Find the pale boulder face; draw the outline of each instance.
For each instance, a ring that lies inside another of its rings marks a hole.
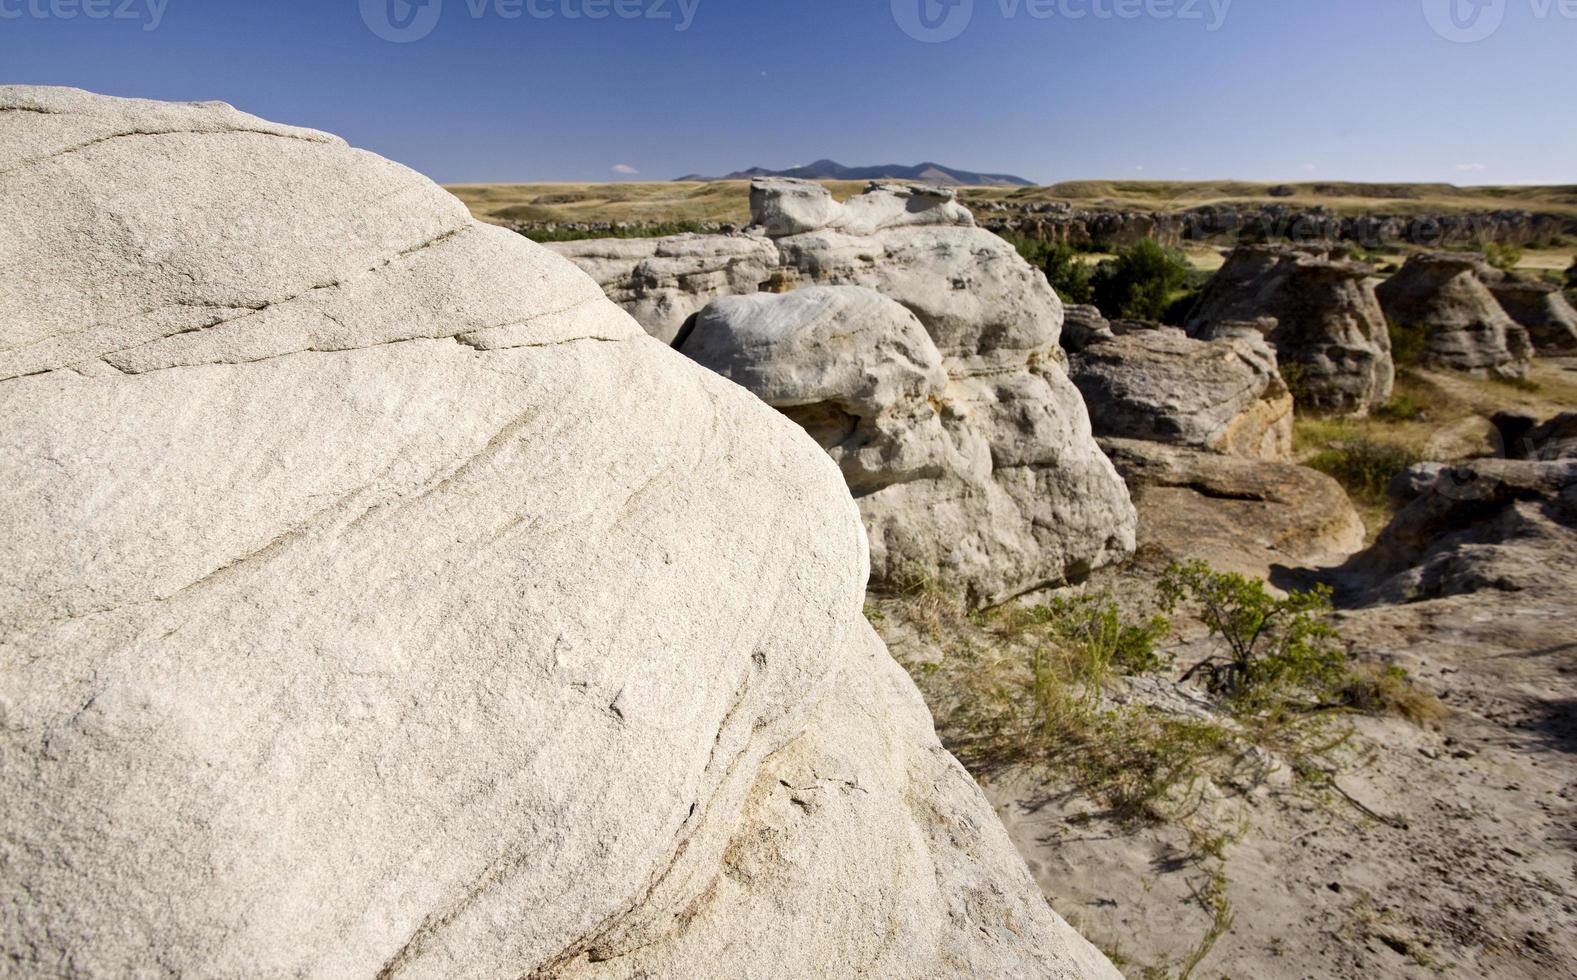
[[[1237,248],[1204,290],[1189,319],[1188,334],[1206,340],[1238,334],[1250,323],[1256,326],[1275,350],[1282,373],[1294,391],[1301,411],[1332,415],[1362,415],[1385,403],[1393,393],[1395,369],[1386,319],[1369,279],[1374,270],[1361,263],[1347,261],[1327,249],[1274,245],[1256,245]]]
[[[1401,329],[1421,333],[1424,349],[1421,356],[1426,364],[1483,376],[1526,378],[1534,349],[1526,328],[1509,317],[1484,282],[1498,275],[1481,257],[1466,253],[1429,253],[1412,256],[1377,292],[1386,316]]]
[[[745,235],[712,236],[685,235],[662,238],[588,240],[550,243],[547,247],[566,257],[594,278],[612,300],[634,317],[649,334],[665,343],[673,343],[686,321],[716,297],[756,292],[770,281],[779,262],[776,248],[762,237]]]
[[[780,295],[767,293],[719,299],[706,308],[678,349],[688,357],[744,387],[803,427],[837,461],[848,485],[863,505],[874,493],[895,484],[937,476],[947,467],[949,450],[937,406],[949,382],[939,354],[914,315],[893,301],[860,287],[809,287]]]
[[[1033,590],[1076,582],[1132,552],[1137,521],[1125,487],[1093,439],[1083,402],[1067,378],[1059,345],[1062,306],[1043,276],[1002,239],[973,227],[973,218],[947,193],[874,184],[866,193],[830,211],[833,227],[777,237],[784,294],[721,299],[703,312],[679,346],[684,352],[733,378],[797,420],[838,460],[859,502],[870,540],[873,584],[887,588],[925,577],[957,588],[978,606],[994,605]],[[817,184],[794,183],[787,204],[773,196],[774,182],[757,182],[757,225],[785,209],[808,216],[825,210],[805,207],[805,198],[829,194]],[[899,375],[928,378],[928,388],[910,386],[900,397],[871,400],[868,387]],[[802,377],[825,378],[836,361],[841,388],[800,390]]]
[[[0,686],[0,959],[24,976],[610,977],[652,975],[823,976],[856,964],[886,976],[1118,977],[1115,969],[1050,913],[973,783],[935,741],[922,702],[861,620],[865,536],[835,467],[799,430],[738,388],[665,350],[568,263],[512,234],[473,223],[459,203],[416,174],[322,134],[274,126],[216,104],[172,106],[55,89],[0,89]]]
[[[1134,330],[1089,344],[1071,357],[1070,376],[1085,398],[1097,436],[1149,440],[1268,460],[1287,459],[1292,449],[1293,398],[1278,372],[1275,354],[1257,332],[1205,342],[1189,338],[1179,329],[1159,327],[1148,330]]]

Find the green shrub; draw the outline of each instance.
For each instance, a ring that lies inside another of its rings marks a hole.
[[[1093,302],[1092,269],[1080,259],[1078,251],[1069,245],[1059,243],[1047,251],[1043,266],[1047,279],[1063,301],[1072,304],[1088,304]]]
[[[1573,264],[1565,271],[1565,284],[1567,289],[1577,289],[1577,256],[1574,256]]]
[[[1408,422],[1424,420],[1428,415],[1428,408],[1409,392],[1398,391],[1387,402],[1373,410],[1372,416],[1380,421],[1391,422]]]
[[[1156,651],[1156,644],[1170,632],[1170,621],[1162,615],[1137,623],[1126,622],[1118,605],[1108,596],[1082,595],[1058,595],[1041,605],[1004,614],[1009,619],[1006,625],[1015,632],[1032,631],[1042,633],[1065,648],[1071,647],[1078,654],[1079,676],[1096,683],[1110,670],[1130,677],[1152,672],[1166,665],[1167,661]]]
[[[1151,239],[1145,239],[1120,252],[1116,258],[1103,261],[1097,266],[1091,278],[1094,302],[1107,317],[1159,320],[1164,317],[1187,285],[1192,268],[1185,255],[1180,250],[1164,247]]]
[[[1506,271],[1514,270],[1521,262],[1523,258],[1523,250],[1514,244],[1488,243],[1483,248],[1483,253],[1487,261],[1496,268]]]
[[[1388,320],[1388,331],[1391,343],[1393,359],[1398,368],[1412,368],[1422,366],[1429,349],[1429,332],[1427,327],[1422,325],[1401,324]]]
[[[1328,618],[1332,608],[1330,589],[1322,587],[1277,598],[1270,593],[1262,581],[1231,573],[1218,573],[1201,561],[1171,566],[1159,585],[1164,608],[1170,611],[1185,603],[1197,609],[1197,617],[1226,649],[1195,664],[1182,678],[1203,677],[1210,692],[1227,700],[1239,714],[1257,714],[1286,707],[1292,697],[1307,696],[1322,702],[1334,698],[1346,679],[1347,654]]]
[[[1392,480],[1406,470],[1423,461],[1414,450],[1396,444],[1360,437],[1348,442],[1335,445],[1306,460],[1305,465],[1337,479],[1355,500],[1371,506],[1383,505],[1387,499],[1387,490]]]

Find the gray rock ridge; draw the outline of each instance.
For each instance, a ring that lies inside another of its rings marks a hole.
[[[1507,314],[1527,331],[1537,354],[1546,356],[1577,353],[1577,311],[1559,288],[1553,284],[1528,280],[1508,274],[1488,278],[1486,284],[1493,296]]]
[[[549,251],[472,221],[458,202],[416,174],[331,137],[271,125],[217,104],[169,106],[49,88],[0,87],[0,263],[0,679],[0,960],[23,976],[536,977],[668,975],[821,976],[856,963],[887,976],[1003,975],[1114,980],[1117,971],[1048,909],[977,788],[937,744],[922,702],[862,620],[865,532],[838,471],[799,427],[648,337],[592,280]]]
[[[1400,476],[1391,490],[1394,501],[1406,504],[1369,549],[1353,557],[1340,576],[1356,606],[1414,602],[1485,591],[1569,594],[1571,584],[1577,581],[1577,458],[1543,460],[1484,459],[1453,465],[1426,463]]]
[[[1277,460],[1285,459],[1291,454],[1293,399],[1278,370],[1275,354],[1256,331],[1206,342],[1189,338],[1180,330],[1156,326],[1152,329],[1126,329],[1119,335],[1107,324],[1108,338],[1088,343],[1070,357],[1070,376],[1084,397],[1096,436],[1149,440],[1223,452],[1244,457]],[[1099,329],[1085,321],[1091,337],[1100,337]]]
[[[1527,329],[1508,315],[1485,283],[1499,276],[1480,256],[1470,253],[1428,253],[1411,256],[1400,271],[1376,288],[1385,316],[1401,329],[1421,332],[1424,343],[1424,363],[1485,377],[1526,378],[1534,348]]]
[[[1276,352],[1282,372],[1303,410],[1321,414],[1365,414],[1390,398],[1396,376],[1385,316],[1368,279],[1372,271],[1363,264],[1343,260],[1329,248],[1300,248],[1276,245],[1256,245],[1237,248],[1206,288],[1189,318],[1188,333],[1203,340],[1241,332],[1251,323],[1264,334]]]

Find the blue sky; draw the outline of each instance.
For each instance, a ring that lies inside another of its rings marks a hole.
[[[851,165],[936,160],[957,167],[1017,173],[1040,182],[1085,178],[1449,181],[1455,183],[1577,183],[1577,2],[1562,0],[974,0],[893,0],[433,0],[413,11],[403,0],[0,0],[0,81],[72,85],[123,96],[224,101],[271,119],[329,130],[445,182],[634,179],[666,178],[759,165],[782,168],[829,156]],[[389,42],[390,2],[423,38]],[[901,24],[935,23],[950,40],[924,44],[905,33]],[[1430,27],[1431,12],[1446,34],[1489,36],[1461,44]],[[1467,30],[1440,19],[1451,2]]]

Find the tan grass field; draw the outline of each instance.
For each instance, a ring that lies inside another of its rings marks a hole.
[[[1079,181],[1034,188],[963,188],[960,195],[968,202],[1061,202],[1080,207],[1137,210],[1177,210],[1211,204],[1283,204],[1299,207],[1322,205],[1344,214],[1379,212],[1398,214],[1475,212],[1515,208],[1577,217],[1577,186],[1461,187],[1439,184],[1376,184],[1309,183],[1280,185],[1234,182]],[[748,219],[748,181],[704,182],[469,184],[448,187],[481,219],[496,223],[521,222],[743,222]],[[840,200],[863,190],[864,181],[824,182]],[[1272,187],[1291,188],[1291,196],[1271,196]]]

